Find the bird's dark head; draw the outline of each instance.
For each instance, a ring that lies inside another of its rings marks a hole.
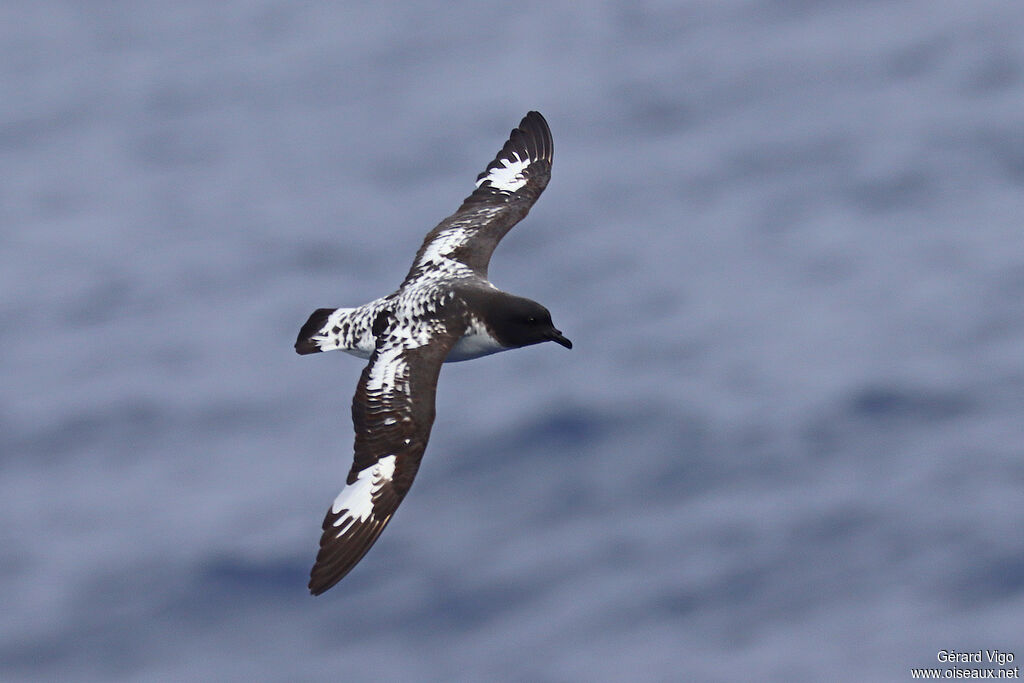
[[[541,304],[526,298],[504,295],[491,310],[491,314],[487,322],[500,343],[510,348],[516,348],[548,341],[553,341],[571,350],[572,344],[553,324],[550,312]]]

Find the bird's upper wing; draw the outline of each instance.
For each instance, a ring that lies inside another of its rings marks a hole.
[[[441,364],[464,330],[447,330],[440,321],[433,321],[410,334],[398,335],[390,331],[380,335],[376,348],[362,374],[353,400],[352,414],[355,431],[354,462],[347,478],[347,483],[325,516],[319,552],[311,574],[309,589],[315,595],[321,594],[343,578],[362,558],[377,539],[411,486],[428,440],[434,418],[436,385]]]
[[[549,127],[541,114],[532,110],[522,120],[497,155],[478,176],[476,190],[466,198],[458,210],[429,232],[418,252],[406,281],[412,280],[428,269],[461,264],[486,279],[490,257],[501,238],[526,215],[549,181],[553,154],[553,141]]]

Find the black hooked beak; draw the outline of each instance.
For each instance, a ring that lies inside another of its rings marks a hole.
[[[568,349],[572,349],[572,342],[561,334],[560,330],[552,329],[548,336],[548,339],[557,343]]]

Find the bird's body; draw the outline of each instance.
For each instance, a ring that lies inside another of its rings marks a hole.
[[[548,310],[534,301],[503,292],[487,281],[487,265],[497,243],[529,210],[551,177],[552,141],[547,124],[538,112],[529,112],[498,154],[478,178],[477,187],[457,211],[428,233],[405,280],[396,292],[355,308],[317,309],[301,329],[295,347],[300,355],[338,349],[368,360],[351,405],[355,435],[354,460],[346,484],[325,517],[320,549],[309,586],[312,593],[321,594],[346,575],[372,546],[410,487],[425,448],[433,421],[437,377],[442,363],[465,360],[550,340],[571,349],[571,343],[553,326]]]
[[[473,298],[473,287],[479,287],[478,278],[469,278],[462,286],[438,287],[429,283],[410,286],[388,297],[382,297],[356,308],[322,309],[313,315],[300,337],[318,348],[309,352],[340,350],[363,359],[369,359],[376,347],[376,338],[371,329],[381,311],[402,310],[420,310],[428,314],[445,313],[446,304],[452,305],[458,297],[463,306],[451,305],[453,309],[465,308],[464,300]],[[512,348],[504,346],[489,333],[483,321],[463,310],[466,330],[450,351],[444,362],[455,362],[473,359]],[[409,324],[409,321],[401,320],[400,325]]]

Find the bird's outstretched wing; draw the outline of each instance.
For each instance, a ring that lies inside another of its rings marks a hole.
[[[428,441],[435,414],[436,384],[441,365],[463,331],[448,331],[440,322],[432,321],[429,328],[407,335],[381,334],[375,350],[362,374],[353,400],[352,414],[355,431],[354,461],[345,486],[325,516],[319,552],[311,573],[309,588],[314,595],[319,595],[341,580],[362,558],[377,539],[411,486]]]
[[[549,127],[541,114],[532,110],[522,120],[497,155],[478,176],[476,190],[465,200],[458,210],[428,233],[406,278],[407,282],[432,269],[442,272],[460,264],[486,279],[489,261],[494,249],[505,234],[526,215],[549,181],[553,154],[553,141]]]

